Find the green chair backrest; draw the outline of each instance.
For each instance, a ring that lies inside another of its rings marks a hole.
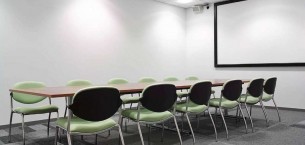
[[[32,95],[21,93],[15,93],[15,91],[12,95],[13,99],[18,102],[20,103],[27,104],[32,104],[37,103],[45,99],[47,97]],[[44,88],[45,86],[45,84],[40,82],[28,81],[26,82],[20,82],[15,84],[14,87],[16,89],[23,89],[40,88]]]
[[[165,81],[178,81],[179,79],[175,77],[168,77],[163,80]]]
[[[195,76],[190,76],[185,79],[186,80],[192,80],[190,81],[195,80],[199,80],[199,78]]]
[[[108,84],[114,84],[112,85],[117,84],[126,84],[129,82],[125,79],[121,78],[112,78],[114,79],[110,79],[108,82]]]
[[[70,80],[72,81],[68,81],[66,85],[67,86],[90,86],[93,84],[88,80]]]
[[[148,77],[144,77],[140,79],[139,82],[140,83],[151,83],[158,82],[153,78]]]

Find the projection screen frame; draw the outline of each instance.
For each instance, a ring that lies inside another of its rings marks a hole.
[[[214,6],[214,67],[296,67],[305,66],[305,62],[291,63],[267,63],[243,64],[218,64],[218,30],[217,25],[218,27],[217,16],[217,7],[223,5],[239,2],[246,1],[248,0],[227,0],[229,1],[224,1],[215,3]]]

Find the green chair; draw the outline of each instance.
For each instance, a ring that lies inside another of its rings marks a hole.
[[[131,96],[129,96],[123,95],[121,98],[123,102],[123,104],[131,104],[131,106],[130,106],[131,108],[133,103],[137,103],[139,99],[139,97],[135,96],[134,97],[132,93]],[[121,78],[112,78],[114,79],[110,79],[108,82],[108,85],[117,85],[126,84],[130,83],[125,79]]]
[[[97,134],[109,131],[115,127],[118,127],[120,139],[122,144],[124,145],[124,141],[121,129],[119,124],[110,118],[119,110],[119,122],[121,119],[121,109],[122,101],[120,98],[120,92],[116,88],[110,87],[91,87],[83,89],[79,90],[74,96],[73,103],[69,106],[68,117],[59,118],[56,122],[55,145],[57,144],[58,137],[58,133],[59,133],[61,129],[67,132],[67,136],[68,144],[72,145],[72,140],[71,135],[88,135],[95,134],[96,136],[95,144],[97,144]]]
[[[144,142],[143,137],[141,131],[140,123],[144,123],[149,125],[149,128],[152,124],[163,123],[168,120],[172,118],[174,119],[174,121],[177,131],[179,137],[180,143],[182,145],[182,141],[179,129],[177,123],[175,115],[175,108],[177,96],[176,92],[176,88],[174,85],[170,84],[155,84],[149,86],[144,89],[142,93],[142,98],[141,96],[139,104],[138,109],[127,109],[122,111],[122,113],[123,117],[128,118],[136,122],[138,127],[138,129],[140,136],[142,145],[144,145]],[[174,108],[172,112],[168,111],[172,108]],[[163,137],[163,132],[162,134],[162,139]],[[121,120],[121,124],[122,126],[122,122]],[[149,133],[150,133],[150,129],[149,129]]]
[[[141,79],[137,82],[142,83],[153,83],[157,82],[154,78],[148,77],[142,77],[144,78],[139,78]]]
[[[209,100],[209,104],[211,107],[215,107],[215,117],[217,117],[217,109],[219,109],[226,131],[226,137],[228,140],[228,131],[227,126],[225,121],[224,116],[222,112],[222,109],[232,109],[238,107],[238,108],[241,112],[245,124],[246,134],[247,132],[247,124],[243,113],[241,107],[240,103],[238,101],[239,97],[240,98],[242,90],[242,86],[243,82],[240,80],[229,80],[224,84],[222,89],[220,98],[213,98]]]
[[[54,105],[51,105],[51,98],[49,98],[49,105],[47,105],[36,107],[19,107],[14,109],[13,104],[13,100],[20,103],[25,104],[34,104],[42,101],[46,99],[46,97],[40,96],[32,95],[21,93],[15,93],[10,92],[11,100],[11,113],[10,117],[9,134],[9,142],[11,142],[11,131],[13,114],[16,113],[16,114],[20,114],[22,119],[22,126],[23,140],[23,144],[25,144],[25,133],[24,129],[25,125],[24,120],[24,116],[29,115],[39,114],[43,114],[47,113],[49,114],[48,121],[48,127],[47,131],[48,137],[49,135],[49,130],[51,113],[56,112],[58,118],[58,107]],[[15,90],[16,89],[31,89],[44,88],[46,84],[39,82],[30,81],[26,82],[21,82],[14,85]]]
[[[162,81],[170,82],[175,81],[179,81],[179,79],[175,77],[168,77],[166,78]]]
[[[272,100],[277,111],[278,116],[279,120],[279,122],[281,122],[281,118],[280,115],[279,110],[274,99],[274,95],[277,79],[276,77],[273,77],[269,78],[265,81],[264,86],[264,91],[261,101],[263,109],[264,107],[263,102],[267,102],[271,100]],[[267,116],[267,115],[265,112],[266,116],[266,121],[269,122]]]
[[[248,85],[246,94],[243,94],[238,101],[242,104],[244,104],[248,115],[251,123],[252,131],[253,133],[254,131],[252,117],[250,111],[249,113],[248,105],[252,106],[251,107],[259,102],[261,102],[262,92],[263,94],[263,89],[264,79],[260,78],[256,79],[254,79],[250,81],[249,85]],[[237,110],[236,116],[239,116],[239,111]],[[262,104],[261,105],[261,106],[264,112],[264,110]],[[266,118],[266,115],[265,116]]]
[[[201,81],[203,82],[199,82],[191,86],[190,90],[187,96],[188,96],[186,102],[180,103],[176,105],[176,111],[182,113],[182,125],[183,123],[183,116],[185,115],[187,119],[191,132],[193,136],[193,142],[195,145],[195,138],[191,124],[189,119],[188,114],[195,114],[196,116],[206,111],[208,112],[210,118],[214,128],[216,140],[217,142],[217,131],[212,117],[209,110],[209,100],[211,95],[212,89],[212,83],[209,81]],[[197,129],[199,126],[199,118],[198,116],[197,125]]]
[[[185,80],[189,80],[194,81],[199,80],[199,78],[195,76],[190,76],[186,78],[185,79]]]
[[[179,97],[181,101],[181,98],[186,97],[187,93],[188,93],[187,90],[181,90],[183,89],[177,91],[178,99]],[[179,81],[179,79],[175,77],[168,77],[166,78],[162,81],[168,82],[172,82]]]
[[[76,79],[78,80],[71,80],[67,82],[66,86],[79,87],[77,86],[82,87],[87,87],[92,85],[92,82],[88,80],[82,80]],[[66,116],[68,106],[67,102],[68,104],[67,98],[66,99],[65,97],[66,105],[64,116]]]

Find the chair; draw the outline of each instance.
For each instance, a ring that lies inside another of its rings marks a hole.
[[[261,101],[263,109],[264,108],[265,108],[263,104],[263,102],[267,102],[271,100],[272,100],[277,111],[278,116],[279,120],[279,122],[281,122],[281,118],[280,115],[279,110],[274,99],[274,95],[277,79],[276,77],[273,77],[269,78],[265,81],[264,86],[264,91]],[[264,111],[265,113],[266,121],[269,122],[268,117],[266,112]],[[268,126],[268,123],[267,124]]]
[[[195,76],[190,76],[184,79],[187,80],[191,80],[192,81],[199,80],[199,78]]]
[[[224,116],[221,109],[232,109],[236,107],[240,110],[245,124],[245,129],[247,134],[247,125],[243,112],[242,112],[240,103],[238,101],[239,97],[240,98],[242,90],[242,86],[243,82],[240,80],[229,80],[224,84],[222,89],[220,98],[213,98],[209,100],[209,105],[213,107],[215,107],[215,118],[217,114],[217,109],[219,109],[221,115],[226,131],[226,137],[228,140],[228,131],[227,126],[225,121]]]
[[[142,77],[144,78],[139,78],[141,79],[137,82],[142,83],[153,83],[157,82],[154,78],[146,77]]]
[[[69,106],[68,117],[59,118],[56,122],[55,144],[57,144],[59,130],[61,129],[67,131],[67,136],[68,144],[72,145],[71,135],[85,135],[96,134],[108,131],[115,127],[118,127],[120,139],[122,144],[124,145],[124,141],[121,130],[120,125],[111,118],[118,110],[121,106],[122,102],[119,91],[115,88],[109,87],[89,87],[91,88],[80,89],[74,96],[73,103]],[[121,119],[121,108],[119,113],[119,122]],[[94,143],[97,144],[97,137]]]
[[[127,109],[122,111],[123,118],[124,117],[129,118],[137,123],[138,129],[140,136],[142,145],[144,145],[144,142],[143,137],[141,131],[140,123],[143,123],[151,125],[151,124],[162,123],[172,118],[174,119],[174,121],[177,131],[179,137],[180,143],[182,145],[181,135],[180,134],[175,115],[175,109],[173,109],[173,112],[169,112],[170,108],[175,108],[177,96],[176,92],[176,88],[174,85],[170,84],[155,84],[147,87],[143,90],[142,95],[142,96],[139,101],[139,106],[137,110],[133,109]],[[163,132],[162,134],[162,139],[163,137]],[[122,126],[122,121],[121,124]]]
[[[248,105],[252,106],[251,107],[259,102],[261,102],[262,92],[263,94],[263,89],[264,79],[260,78],[256,79],[254,79],[250,81],[249,85],[248,85],[246,94],[241,95],[240,99],[238,101],[243,104],[245,105],[246,110],[251,122],[252,132],[254,132],[253,125],[253,123],[251,115],[248,108]],[[236,116],[238,115],[238,109],[237,111]],[[262,103],[261,105],[262,109],[263,109]]]
[[[175,77],[168,77],[163,80],[169,82],[175,81],[179,81],[179,79]]]
[[[135,96],[134,97],[132,93],[131,96],[127,96],[121,97],[121,98],[123,102],[123,104],[131,104],[130,108],[131,106],[132,108],[132,103],[137,103],[139,99],[139,97]],[[112,78],[114,79],[111,79],[108,81],[108,85],[115,85],[126,84],[130,83],[125,79],[121,78]]]
[[[182,117],[183,116],[185,115],[187,119],[191,132],[193,136],[193,142],[195,145],[195,138],[191,124],[189,119],[188,114],[195,114],[196,116],[206,111],[208,111],[208,113],[214,128],[216,140],[217,142],[217,133],[215,125],[212,117],[209,110],[209,100],[211,95],[212,89],[212,83],[209,81],[201,81],[203,82],[199,82],[191,86],[190,90],[187,96],[188,96],[186,102],[181,103],[176,105],[176,111],[179,112],[183,113]],[[199,118],[198,116],[197,125],[197,129],[199,126]],[[182,125],[183,123],[183,117],[182,119]]]
[[[67,82],[66,86],[81,86],[79,87],[83,86],[81,87],[87,87],[92,85],[92,83],[88,80],[71,80]],[[68,103],[67,98],[65,98],[66,104],[65,112],[64,115],[65,118],[67,110],[68,106]]]
[[[28,115],[41,114],[49,113],[48,122],[47,135],[49,136],[50,121],[51,113],[56,112],[58,118],[58,107],[54,105],[51,104],[51,98],[49,98],[49,105],[47,105],[36,107],[19,107],[14,109],[13,104],[13,100],[20,103],[25,104],[34,104],[42,101],[46,99],[46,97],[19,93],[15,93],[10,92],[11,100],[11,113],[10,117],[9,134],[9,142],[11,142],[11,131],[13,115],[14,113],[19,114],[21,115],[22,121],[23,145],[24,143],[25,145],[25,133],[24,126],[25,128],[24,116]],[[30,81],[26,82],[21,82],[14,85],[15,90],[16,89],[27,89],[44,88],[46,84],[39,82]]]

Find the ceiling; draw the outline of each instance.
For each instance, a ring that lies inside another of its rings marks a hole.
[[[173,5],[184,8],[189,8],[194,6],[195,5],[205,4],[208,3],[213,3],[223,1],[227,1],[225,0],[193,0],[192,2],[184,4],[178,3],[177,0],[155,0],[157,1],[168,4]]]

